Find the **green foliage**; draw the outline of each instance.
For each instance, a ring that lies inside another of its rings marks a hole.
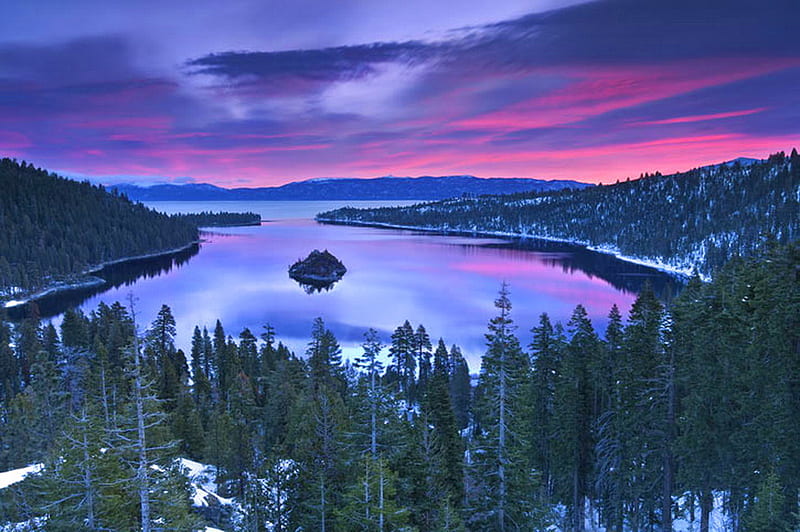
[[[388,207],[369,209],[344,208],[319,214],[317,220],[350,223],[377,223],[468,232],[498,232],[555,238],[616,249],[624,255],[651,258],[676,266],[695,265],[702,273],[711,273],[736,255],[751,256],[763,243],[765,235],[771,235],[784,244],[800,239],[800,158],[778,153],[763,161],[748,165],[719,165],[666,176],[658,173],[612,185],[547,192],[451,199],[405,207]]]
[[[191,225],[198,227],[228,227],[257,225],[261,225],[261,217],[258,213],[248,212],[210,212],[204,211],[199,213],[177,214],[172,217],[182,220]]]
[[[506,285],[496,300],[497,315],[489,322],[486,351],[475,391],[460,349],[438,342],[423,386],[421,367],[431,351],[423,327],[399,326],[392,339],[392,364],[384,370],[380,334],[368,330],[357,364],[342,364],[339,342],[321,319],[314,322],[305,358],[297,357],[279,342],[269,325],[260,339],[245,328],[234,341],[218,322],[212,335],[197,327],[192,339],[191,374],[174,342],[174,321],[166,305],[138,344],[132,313],[119,304],[100,306],[87,315],[77,311],[66,314],[60,332],[31,320],[11,327],[0,323],[0,419],[0,466],[3,470],[41,462],[45,471],[0,492],[0,522],[48,517],[47,530],[138,529],[141,521],[141,488],[147,486],[152,520],[182,531],[210,526],[258,531],[323,530],[381,530],[415,530],[543,530],[552,525],[580,531],[582,510],[592,505],[606,531],[669,529],[672,515],[695,513],[694,528],[707,529],[712,510],[723,511],[744,530],[792,530],[800,491],[800,356],[800,247],[770,244],[754,259],[731,261],[710,284],[693,279],[678,298],[665,307],[648,288],[639,294],[627,318],[612,307],[604,340],[598,336],[583,306],[577,306],[565,331],[543,314],[534,328],[528,354],[518,344]],[[230,506],[206,507],[201,518],[190,508],[189,487],[174,466],[177,455],[197,458],[216,467],[219,495],[234,497],[244,512],[235,516]],[[141,463],[148,464],[146,480],[138,474]],[[137,344],[144,355],[140,367],[136,363]],[[400,372],[413,359],[414,371]],[[408,390],[420,395],[408,403]],[[137,432],[143,420],[144,444]]]
[[[783,491],[778,475],[773,472],[768,472],[758,485],[753,502],[747,514],[745,521],[745,529],[749,532],[787,532],[795,530],[784,517],[783,513],[786,497]]]
[[[503,284],[495,304],[499,314],[490,320],[487,341],[487,351],[483,357],[475,407],[480,429],[476,439],[474,476],[481,481],[476,504],[478,511],[473,515],[472,526],[499,530],[526,529],[533,505],[532,479],[523,454],[525,449],[524,424],[527,414],[523,391],[529,372],[527,356],[523,353],[514,331],[516,327],[510,317],[511,305],[507,284]]]
[[[29,291],[60,281],[72,279],[88,269],[109,261],[182,247],[199,238],[196,226],[183,220],[158,213],[115,193],[109,193],[102,187],[63,178],[26,163],[5,158],[0,160],[0,284],[0,297],[13,286]]]

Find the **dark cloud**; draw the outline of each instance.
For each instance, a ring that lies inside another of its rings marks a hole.
[[[389,63],[417,64],[432,63],[454,75],[518,72],[548,66],[620,64],[649,64],[702,57],[719,58],[800,57],[800,35],[794,22],[800,18],[800,3],[795,0],[775,0],[755,6],[749,0],[655,0],[605,0],[527,16],[504,22],[461,30],[448,40],[433,42],[412,41],[397,43],[389,42],[316,49],[267,52],[228,52],[212,54],[189,61],[187,65],[191,73],[209,74],[237,81],[297,79],[326,82],[363,78],[375,72],[378,65]]]
[[[772,0],[755,5],[749,0],[607,0],[593,2],[540,14],[535,14],[477,29],[471,37],[471,49],[484,59],[517,66],[612,63],[651,63],[703,57],[800,57],[800,37],[795,22],[800,16],[800,2],[793,0]]]
[[[314,81],[333,81],[359,79],[373,73],[377,65],[388,63],[404,62],[411,63],[424,61],[437,54],[437,46],[412,41],[400,43],[377,43],[365,45],[335,47],[312,50],[297,50],[273,52],[228,52],[209,55],[189,61],[187,65],[193,74],[210,74],[236,80],[243,78],[267,79],[298,78]]]

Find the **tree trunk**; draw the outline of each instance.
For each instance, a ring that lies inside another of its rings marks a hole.
[[[370,462],[368,459],[365,463],[365,470],[364,493],[365,515],[366,522],[369,523],[370,519],[370,493],[369,484],[370,480],[369,469]]]
[[[137,425],[137,438],[136,445],[138,449],[138,464],[136,477],[140,502],[141,524],[142,532],[151,532],[149,483],[145,421],[142,373],[142,365],[136,320],[136,315],[133,295],[129,294],[129,302],[130,312],[133,323],[134,379],[133,393],[136,407]]]
[[[380,475],[379,484],[379,528],[380,532],[384,532],[384,478],[383,465],[382,462],[379,466]]]
[[[320,531],[322,532],[326,532],[326,526],[325,491],[325,484],[324,471],[320,478],[320,508],[321,512]]]
[[[135,374],[134,383],[134,398],[136,406],[137,424],[137,441],[139,460],[137,472],[137,481],[140,501],[142,532],[150,532],[151,528],[150,515],[150,502],[147,451],[146,442],[145,419],[142,378],[142,365],[140,357],[137,334],[134,330],[134,370]]]
[[[373,460],[377,458],[377,425],[376,421],[377,415],[377,399],[375,391],[375,372],[374,368],[371,372],[370,397],[371,407],[371,446],[370,448]]]
[[[498,514],[499,528],[500,532],[505,532],[505,508],[506,488],[505,469],[504,465],[505,459],[505,418],[506,384],[505,357],[504,352],[501,354],[500,367],[499,400],[499,419],[498,442],[498,473],[499,485]]]
[[[101,364],[101,371],[100,375],[101,379],[102,401],[104,416],[105,428],[107,429],[111,428],[110,425],[110,415],[108,402],[106,382],[105,375],[105,366]]]
[[[676,398],[674,376],[674,371],[675,363],[673,350],[670,348],[670,364],[668,370],[667,381],[667,400],[666,439],[663,460],[663,470],[664,468],[662,499],[662,532],[672,532],[672,493],[674,482],[674,463],[672,449],[674,437]]]
[[[713,497],[710,490],[702,490],[700,497],[700,507],[701,513],[700,528],[700,532],[709,532],[710,519],[710,515],[713,509]]]
[[[86,525],[91,531],[96,528],[95,522],[94,505],[94,494],[93,481],[91,473],[90,462],[90,458],[88,450],[88,441],[85,424],[87,420],[85,409],[82,414],[83,430],[83,447],[84,463],[83,467],[84,479],[83,478],[85,492],[86,510],[87,514],[86,521]]]
[[[579,465],[576,465],[573,471],[573,525],[575,532],[583,532],[585,528],[584,503],[584,499],[580,485],[580,469]]]

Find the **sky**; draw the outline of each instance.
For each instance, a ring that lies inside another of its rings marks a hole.
[[[647,172],[673,172],[741,157],[762,157],[800,144],[800,3],[796,0],[537,0],[470,0],[444,2],[436,0],[219,0],[110,2],[106,0],[4,0],[0,28],[0,156],[14,157],[63,174],[109,183],[209,182],[222,186],[269,186],[309,178],[472,174],[485,177],[529,177],[606,183]]]

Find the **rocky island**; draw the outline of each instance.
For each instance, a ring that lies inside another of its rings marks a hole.
[[[328,289],[343,277],[347,270],[343,263],[327,250],[321,251],[315,249],[305,258],[294,263],[289,269],[289,276],[303,286],[312,288],[317,290]]]

